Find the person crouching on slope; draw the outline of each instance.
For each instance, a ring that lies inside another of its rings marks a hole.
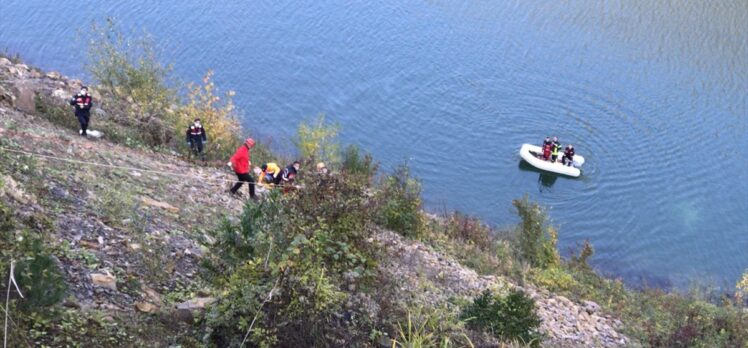
[[[252,138],[248,138],[243,145],[239,147],[231,158],[228,165],[231,166],[237,176],[238,180],[233,186],[230,191],[232,195],[236,195],[244,182],[248,183],[249,188],[250,198],[255,199],[255,179],[250,175],[251,157],[250,149],[255,146],[255,142]]]
[[[288,185],[290,186],[298,172],[300,168],[300,162],[296,161],[290,165],[283,169],[280,174],[276,174],[275,178],[275,182],[274,182],[276,186],[281,184],[284,186]]]
[[[83,86],[78,94],[73,97],[69,102],[69,103],[75,107],[75,115],[79,121],[80,127],[79,134],[84,137],[87,136],[87,132],[88,126],[90,119],[90,110],[92,106],[92,99],[88,92],[88,88],[85,86]]]
[[[277,164],[273,162],[268,163],[264,164],[260,167],[261,170],[259,179],[259,183],[266,187],[270,187],[275,181],[275,177],[281,175],[281,169]]]

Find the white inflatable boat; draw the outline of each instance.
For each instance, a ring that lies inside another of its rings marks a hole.
[[[528,163],[536,168],[550,172],[575,177],[579,177],[581,173],[580,167],[584,164],[584,158],[577,154],[574,155],[572,167],[561,164],[561,159],[564,153],[560,152],[557,161],[554,163],[542,159],[542,148],[539,146],[528,144],[523,144],[520,150],[520,157]]]

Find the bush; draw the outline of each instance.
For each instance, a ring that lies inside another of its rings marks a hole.
[[[369,327],[360,327],[367,318],[356,309],[343,308],[349,284],[366,283],[375,273],[376,265],[373,261],[374,248],[366,241],[370,234],[365,223],[371,203],[363,193],[363,188],[338,176],[326,177],[310,176],[305,179],[305,189],[284,195],[276,191],[260,203],[248,203],[238,223],[225,222],[216,233],[215,256],[208,265],[216,284],[225,294],[208,316],[209,335],[217,346],[239,346],[246,332],[250,332],[248,341],[257,346],[321,346],[336,342],[348,342],[368,335]]]
[[[518,228],[517,239],[520,257],[534,267],[546,268],[560,265],[560,256],[557,249],[557,233],[555,229],[547,224],[547,213],[536,203],[530,203],[526,195],[522,200],[514,200],[513,204],[517,210],[518,214],[522,220]]]
[[[463,311],[461,318],[467,321],[469,327],[489,333],[502,340],[518,340],[533,346],[539,346],[540,336],[537,331],[541,321],[535,310],[535,302],[521,291],[513,290],[505,297],[493,295],[490,290],[485,290],[482,294],[474,299],[472,304],[468,305]]]
[[[409,169],[405,164],[397,168],[392,175],[385,178],[378,193],[380,204],[377,214],[378,222],[388,229],[391,229],[407,237],[418,238],[422,235],[422,231],[424,223],[421,211],[421,187],[420,182],[411,176]]]
[[[362,185],[366,185],[370,184],[378,169],[378,165],[370,154],[361,155],[358,147],[354,145],[350,145],[346,149],[343,156],[342,168],[342,172],[352,180],[355,180]]]
[[[295,142],[299,150],[302,157],[306,158],[312,163],[321,161],[326,163],[328,167],[336,165],[340,163],[340,146],[336,139],[340,129],[337,124],[330,125],[326,124],[324,115],[318,115],[317,119],[309,123],[303,122],[298,126],[297,138]]]
[[[176,120],[173,124],[174,128],[186,131],[187,127],[198,117],[206,130],[208,137],[208,142],[204,150],[207,158],[216,159],[224,159],[230,157],[233,152],[242,142],[242,128],[239,122],[235,106],[232,99],[236,92],[228,91],[222,98],[217,95],[217,89],[211,79],[213,75],[213,71],[208,71],[202,81],[202,85],[188,84],[187,89],[187,103],[178,110]],[[185,147],[186,152],[189,152],[189,148]]]

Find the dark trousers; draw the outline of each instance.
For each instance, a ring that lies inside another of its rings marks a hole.
[[[249,187],[250,197],[253,198],[255,197],[255,181],[253,177],[249,173],[243,174],[237,174],[238,180],[231,189],[231,193],[233,194],[237,193],[239,189],[240,189],[244,182],[247,182]]]
[[[566,155],[565,154],[562,158],[562,164],[570,166],[573,164],[573,157],[569,157]]]
[[[205,156],[203,152],[204,146],[202,140],[191,140],[190,143],[191,148],[192,152],[195,156],[200,156],[202,160],[205,160]]]
[[[82,135],[86,135],[86,131],[87,131],[90,118],[90,114],[84,113],[76,113],[76,116],[78,120],[80,125],[80,129],[82,130]]]
[[[556,162],[558,155],[556,154],[552,154],[551,157],[551,162],[554,163]]]

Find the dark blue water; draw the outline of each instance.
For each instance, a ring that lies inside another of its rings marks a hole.
[[[730,287],[748,265],[748,33],[748,4],[744,1],[573,1],[564,3],[527,1],[406,1],[355,2],[337,1],[178,1],[86,2],[27,0],[4,0],[0,5],[0,47],[21,54],[29,63],[84,78],[85,42],[75,37],[93,21],[114,15],[123,27],[150,32],[163,47],[164,60],[174,62],[176,74],[184,80],[198,80],[207,69],[215,69],[218,86],[237,91],[237,104],[244,112],[244,126],[272,138],[285,149],[299,122],[321,113],[343,126],[342,140],[371,150],[387,169],[406,160],[423,182],[428,209],[459,209],[501,226],[517,222],[510,201],[525,194],[547,206],[560,231],[563,251],[587,238],[596,248],[594,263],[600,270],[625,277],[630,282],[685,288],[697,282]],[[523,142],[539,142],[545,135],[558,135],[563,143],[571,142],[587,160],[581,179],[547,177],[520,164],[517,152]]]

